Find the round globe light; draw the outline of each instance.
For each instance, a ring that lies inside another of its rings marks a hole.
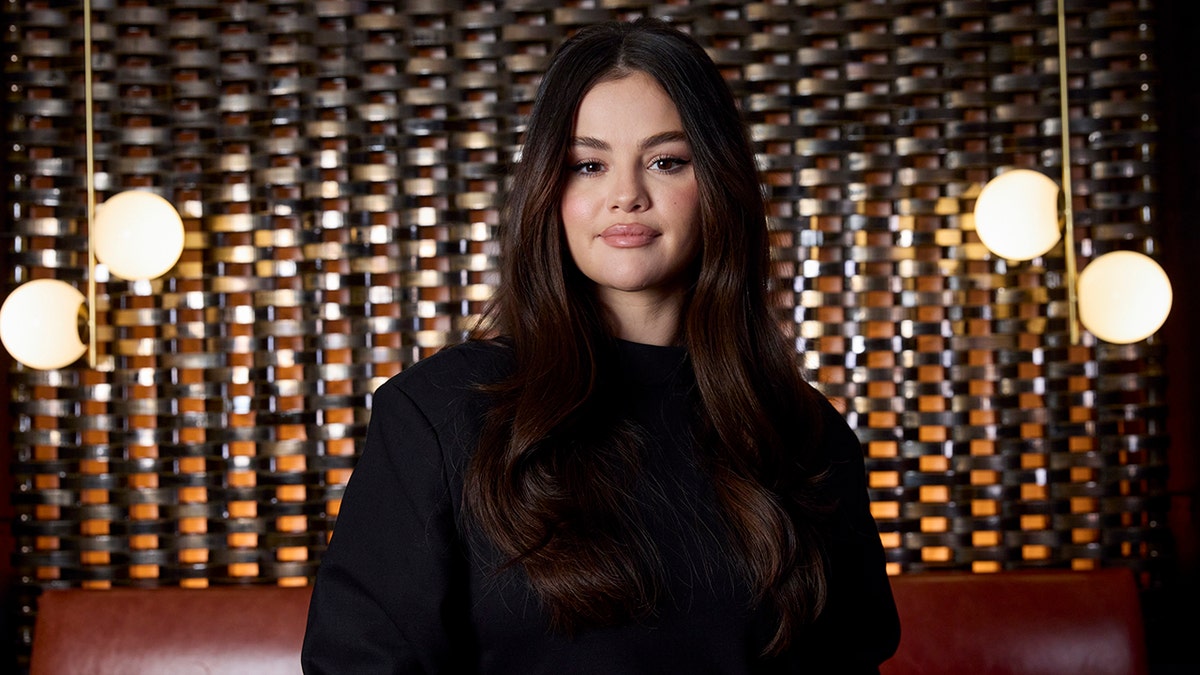
[[[1165,271],[1150,257],[1134,251],[1115,251],[1097,257],[1080,272],[1077,289],[1080,322],[1098,338],[1111,343],[1126,344],[1143,340],[1158,330],[1166,320],[1172,304],[1172,289]]]
[[[63,281],[51,279],[38,279],[19,285],[8,297],[0,308],[0,341],[15,360],[29,367],[40,369],[55,369],[67,366],[79,359],[88,348],[80,338],[80,317],[85,298],[79,290]]]
[[[166,273],[178,260],[184,247],[184,229],[180,215],[169,201],[154,193],[143,190],[131,190],[116,194],[97,206],[93,233],[96,258],[106,266],[111,274],[127,280],[153,279]]]
[[[976,201],[974,212],[975,228],[984,246],[997,255],[1010,260],[1028,260],[1044,254],[1053,248],[1060,238],[1058,198],[1059,188],[1053,180],[1039,172],[1027,169],[1014,169],[1001,174],[986,183]]]

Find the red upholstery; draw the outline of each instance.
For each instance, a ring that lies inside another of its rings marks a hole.
[[[891,578],[901,618],[902,635],[898,654],[883,666],[882,675],[1146,675],[1147,667],[1139,599],[1133,576],[1128,570],[1114,569],[1091,572],[1027,571],[990,574],[942,573],[912,573]],[[174,588],[46,591],[39,600],[30,675],[129,675],[249,673],[260,675],[300,673],[299,655],[305,626],[309,589],[254,586],[223,586],[198,591]]]
[[[914,573],[892,577],[892,585],[901,618],[902,633],[898,653],[882,668],[882,675],[1145,675],[1148,669],[1139,596],[1132,572],[1123,568],[1092,571],[1017,571],[988,574],[950,573]]]
[[[292,675],[301,673],[300,655],[310,593],[309,587],[231,586],[196,590],[164,588],[96,590],[48,590],[39,597],[30,668],[31,675],[177,675],[235,673],[262,675]]]

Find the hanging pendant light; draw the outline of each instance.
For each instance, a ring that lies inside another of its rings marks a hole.
[[[101,368],[97,352],[96,291],[97,261],[101,262],[112,275],[133,281],[156,278],[166,273],[178,261],[184,246],[184,229],[178,212],[165,198],[146,190],[132,190],[113,195],[97,208],[95,182],[91,0],[83,0],[83,16],[86,215],[88,236],[86,296],[71,285],[59,280],[41,279],[28,282],[16,288],[0,307],[0,342],[17,361],[30,368],[53,369],[69,366],[87,353],[89,368]],[[80,316],[82,312],[87,345],[80,338]]]
[[[1129,251],[1115,251],[1097,257],[1080,273],[1076,264],[1071,171],[1068,78],[1064,0],[1057,0],[1061,156],[1063,197],[1061,217],[1068,298],[1068,325],[1071,344],[1080,344],[1079,323],[1103,341],[1125,344],[1146,339],[1161,327],[1170,311],[1173,297],[1169,280],[1159,264],[1145,254]],[[1000,174],[985,185],[976,202],[974,214],[977,233],[985,247],[996,255],[1012,260],[1028,260],[1049,252],[1059,241],[1058,188],[1051,179],[1036,171],[1017,168]]]
[[[1078,288],[1080,319],[1086,328],[1099,338],[1108,342],[1126,344],[1146,339],[1160,328],[1168,316],[1173,298],[1171,285],[1165,272],[1154,260],[1144,254],[1132,251],[1114,251],[1095,258],[1079,275]]]
[[[19,285],[8,297],[0,308],[0,341],[13,358],[29,367],[40,369],[56,369],[75,363],[89,348],[80,338],[80,324],[86,322],[84,295],[72,285],[57,279],[38,279]]]
[[[185,233],[181,217],[169,201],[155,193],[143,190],[131,190],[116,194],[97,207],[94,228],[95,254],[98,262],[103,263],[111,274],[125,280],[140,280],[157,278],[171,269],[178,260],[183,250]]]
[[[1038,171],[1026,169],[1015,169],[1003,173],[987,183],[976,200],[974,213],[976,231],[983,245],[997,255],[1010,260],[1029,260],[1049,252],[1061,238],[1058,211],[1059,186],[1051,179]]]

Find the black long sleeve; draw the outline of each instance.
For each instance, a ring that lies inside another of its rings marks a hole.
[[[763,610],[752,607],[750,594],[719,541],[710,492],[691,455],[686,425],[691,377],[681,349],[626,344],[621,365],[631,385],[628,406],[652,441],[648,479],[660,502],[690,502],[689,508],[653,516],[648,524],[661,540],[668,594],[653,619],[586,631],[570,637],[552,632],[519,567],[496,574],[496,552],[465,529],[459,512],[464,471],[488,404],[474,384],[496,381],[508,368],[507,349],[493,343],[470,343],[441,352],[405,370],[376,391],[365,449],[345,492],[332,541],[322,560],[315,585],[303,653],[305,673],[321,673],[598,673],[842,673],[871,672],[896,649],[899,625],[884,568],[878,534],[869,513],[861,452],[854,434],[831,406],[827,412],[826,452],[835,463],[832,486],[839,494],[837,538],[830,542],[829,605],[817,622],[801,631],[791,650],[780,659],[762,660],[758,655],[773,629]]]
[[[470,672],[470,668],[455,668],[467,629],[463,552],[457,540],[454,507],[456,499],[446,473],[438,432],[395,379],[376,391],[366,447],[347,487],[331,543],[322,560],[312,602],[303,653],[305,673],[419,673]]]

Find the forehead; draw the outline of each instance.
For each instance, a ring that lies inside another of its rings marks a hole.
[[[646,137],[666,132],[683,130],[683,125],[676,106],[662,86],[652,76],[640,71],[635,71],[620,78],[603,80],[594,85],[584,96],[576,113],[573,136],[578,137],[593,137],[613,141],[623,139],[639,140]]]

